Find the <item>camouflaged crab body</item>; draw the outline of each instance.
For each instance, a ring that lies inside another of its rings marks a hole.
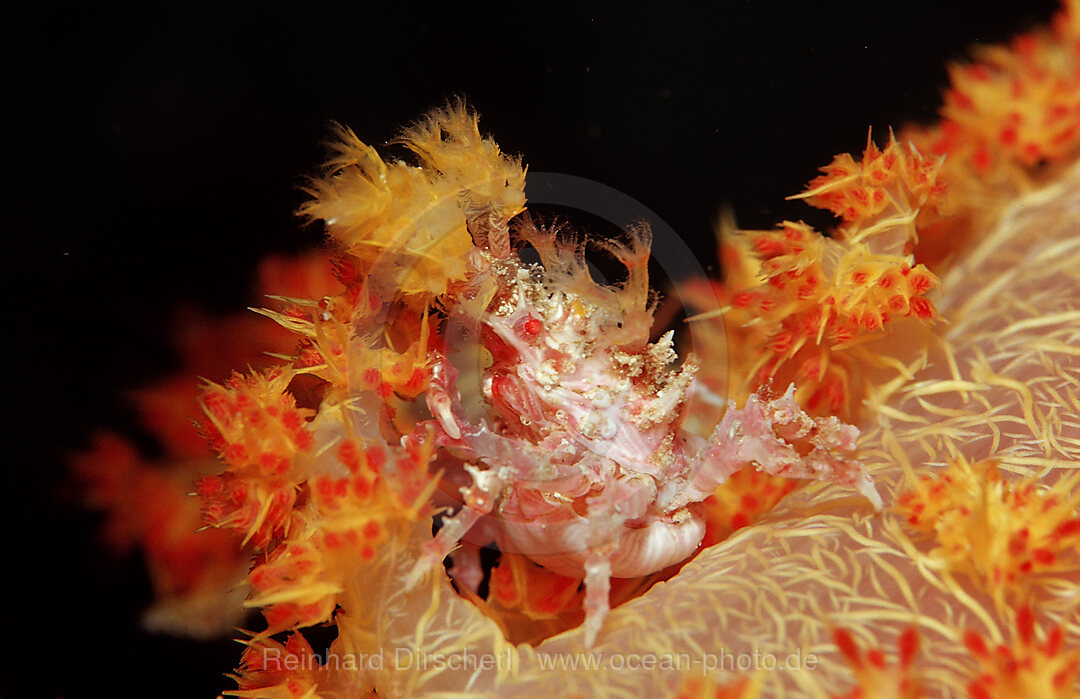
[[[680,416],[698,365],[692,355],[678,368],[670,331],[654,343],[647,342],[651,313],[645,268],[650,240],[647,232],[633,232],[630,245],[609,245],[630,272],[622,288],[603,287],[591,281],[579,255],[556,250],[553,238],[528,229],[522,236],[537,249],[544,265],[524,266],[513,256],[498,260],[481,251],[473,261],[477,282],[458,304],[447,307],[451,322],[470,328],[474,344],[435,356],[426,400],[439,430],[438,442],[471,478],[458,513],[447,519],[414,572],[412,584],[490,514],[497,523],[499,544],[559,574],[584,578],[586,587],[586,641],[591,644],[607,611],[609,578],[645,576],[690,557],[700,544],[706,527],[698,505],[733,473],[748,464],[794,477],[831,477],[855,486],[879,504],[862,467],[832,452],[853,450],[857,430],[836,421],[810,419],[798,407],[790,393],[770,403],[753,396],[741,411],[732,404],[709,440],[681,429]]]

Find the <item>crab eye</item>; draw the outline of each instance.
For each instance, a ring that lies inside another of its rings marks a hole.
[[[523,340],[532,343],[538,338],[544,327],[542,321],[531,315],[526,315],[514,324],[514,332]]]

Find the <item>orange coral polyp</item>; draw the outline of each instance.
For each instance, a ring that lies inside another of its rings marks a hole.
[[[327,675],[319,669],[320,660],[301,633],[291,633],[284,644],[267,637],[258,637],[247,641],[238,674],[232,675],[240,689],[223,693],[229,696],[253,699],[268,697],[275,699],[318,699],[321,695],[317,693],[318,684]]]
[[[447,292],[450,285],[466,276],[465,260],[474,248],[474,236],[482,246],[492,241],[504,255],[509,253],[509,233],[504,223],[524,209],[524,171],[519,160],[505,156],[492,140],[480,136],[476,116],[460,106],[438,111],[408,130],[399,141],[420,157],[421,168],[400,161],[389,164],[347,128],[339,128],[335,157],[328,163],[326,175],[313,181],[308,189],[313,198],[300,209],[305,217],[325,220],[330,236],[339,241],[365,273],[378,270],[372,277],[381,293],[411,298],[420,306]]]
[[[838,155],[831,165],[821,168],[824,174],[811,181],[806,192],[789,198],[805,199],[811,205],[829,210],[843,219],[845,224],[837,232],[845,238],[855,241],[869,234],[869,229],[888,214],[902,217],[908,212],[915,212],[924,217],[936,207],[935,200],[945,193],[945,186],[936,179],[943,160],[937,156],[924,157],[909,143],[898,142],[890,131],[889,144],[881,151],[869,137],[861,163],[856,163],[849,154]]]
[[[286,390],[293,376],[290,368],[280,367],[245,377],[236,373],[224,386],[210,383],[205,387],[202,399],[210,423],[203,425],[212,442],[227,460],[232,459],[238,462],[233,464],[236,468],[252,465],[274,469],[279,468],[278,459],[291,460],[297,453],[311,446],[311,436],[306,430],[306,419],[314,415],[313,411],[297,408],[295,400]]]
[[[731,299],[723,309],[691,318],[700,320],[721,312],[727,321],[729,356],[736,357],[728,395],[744,395],[771,380],[783,383],[797,377],[803,380],[798,387],[799,402],[816,410],[835,409],[842,415],[861,402],[870,380],[850,365],[885,364],[886,358],[849,360],[849,350],[860,349],[889,334],[898,335],[909,320],[925,324],[937,318],[935,307],[927,297],[940,285],[936,275],[909,255],[920,227],[933,220],[945,188],[937,177],[943,159],[923,156],[911,144],[898,142],[891,133],[888,145],[882,151],[869,138],[861,163],[847,154],[836,156],[797,198],[840,215],[844,224],[828,239],[803,222],[784,221],[773,231],[737,231],[734,238],[719,241],[728,280],[721,295]]]
[[[855,675],[856,685],[850,692],[842,695],[834,695],[835,699],[883,699],[887,698],[904,699],[920,699],[926,695],[928,684],[912,667],[921,643],[917,627],[909,626],[898,636],[896,644],[896,661],[890,661],[880,647],[871,647],[864,650],[849,630],[842,628],[833,629],[833,640]]]
[[[1014,697],[1045,697],[1049,699],[1067,699],[1076,696],[1076,687],[1080,680],[1080,646],[1065,647],[1062,627],[1054,624],[1042,635],[1046,640],[1039,641],[1039,631],[1031,606],[1024,604],[1017,609],[1012,644],[990,644],[980,633],[969,629],[963,635],[963,643],[978,662],[980,671],[968,686],[969,695],[974,699],[1010,699]]]
[[[897,508],[912,528],[934,535],[938,545],[928,556],[954,569],[967,574],[986,587],[1000,606],[1007,600],[1022,599],[1033,583],[1032,576],[1052,571],[1060,573],[1080,571],[1080,556],[1076,555],[1080,540],[1080,471],[1065,477],[1051,488],[1040,488],[1036,479],[1028,478],[1013,481],[1003,478],[994,460],[971,463],[959,457],[937,475],[923,475],[897,497]]]

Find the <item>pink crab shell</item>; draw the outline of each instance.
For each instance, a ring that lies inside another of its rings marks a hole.
[[[427,400],[444,452],[458,459],[472,483],[462,489],[464,505],[446,521],[407,580],[410,587],[435,566],[485,517],[494,515],[501,545],[561,575],[585,578],[586,644],[592,645],[607,613],[610,578],[645,576],[692,556],[706,530],[699,504],[735,471],[747,465],[791,477],[829,479],[853,486],[880,509],[881,501],[863,467],[843,454],[853,451],[858,430],[835,419],[811,419],[795,403],[792,386],[778,399],[754,395],[741,410],[732,403],[709,439],[688,433],[679,425],[682,410],[698,365],[692,356],[676,369],[671,332],[652,344],[633,334],[627,314],[603,308],[511,261],[504,260],[498,310],[480,315],[478,336],[493,361],[477,371],[480,395],[466,398],[485,407],[482,415],[466,414],[457,367],[448,356],[435,356]]]

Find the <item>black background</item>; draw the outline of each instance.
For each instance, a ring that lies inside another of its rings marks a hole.
[[[532,170],[583,176],[625,192],[664,218],[708,266],[713,260],[712,224],[721,203],[731,203],[741,226],[768,226],[785,217],[825,222],[798,202],[784,202],[838,152],[862,150],[868,125],[883,137],[888,126],[933,119],[946,81],[945,61],[963,58],[968,45],[996,42],[1049,19],[1054,3],[917,2],[903,4],[723,2],[702,10],[669,3],[644,9],[586,2],[574,10],[527,4],[368,7],[364,3],[286,9],[264,5],[59,6],[5,10],[3,52],[9,126],[5,131],[6,263],[13,286],[4,299],[16,318],[8,333],[8,403],[15,415],[7,463],[9,516],[4,573],[9,623],[2,696],[211,696],[233,685],[221,675],[235,666],[240,647],[228,641],[202,644],[141,633],[137,614],[150,598],[139,557],[113,558],[95,543],[99,516],[82,511],[63,475],[63,455],[83,446],[93,430],[131,422],[121,391],[164,374],[173,361],[167,342],[171,312],[183,300],[216,312],[237,311],[250,300],[252,266],[266,252],[298,250],[320,242],[318,228],[301,229],[292,213],[303,199],[298,186],[321,162],[331,120],[349,125],[366,141],[379,144],[422,113],[456,95],[466,96],[505,151],[522,154]]]

